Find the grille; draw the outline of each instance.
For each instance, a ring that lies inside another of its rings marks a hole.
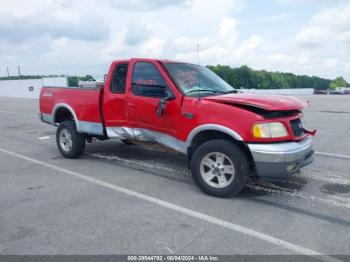
[[[290,121],[290,123],[293,133],[295,137],[299,137],[305,134],[304,131],[302,124],[300,119],[297,119]]]

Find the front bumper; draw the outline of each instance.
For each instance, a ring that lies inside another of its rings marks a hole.
[[[314,158],[313,143],[313,138],[310,136],[305,139],[305,140],[298,142],[277,143],[267,144],[247,144],[250,150],[254,159],[257,173],[257,175],[264,178],[273,179],[278,179],[282,178],[287,177],[297,172],[303,167],[312,163]]]

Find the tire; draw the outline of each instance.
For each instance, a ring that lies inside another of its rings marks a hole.
[[[248,181],[250,171],[248,159],[246,155],[239,147],[229,140],[219,139],[206,142],[199,146],[192,156],[191,163],[191,171],[193,179],[199,188],[205,193],[212,196],[224,198],[225,197],[230,197],[238,194],[244,189]]]
[[[122,142],[126,145],[130,146],[135,145],[132,141],[125,139],[121,139]]]
[[[77,158],[81,156],[85,149],[85,139],[82,135],[77,132],[75,122],[73,121],[65,121],[61,123],[57,129],[56,134],[56,142],[59,150],[64,157],[69,158]]]

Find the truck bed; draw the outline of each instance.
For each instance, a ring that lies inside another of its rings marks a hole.
[[[42,88],[40,96],[40,110],[42,117],[45,122],[51,122],[52,125],[54,121],[54,114],[56,109],[61,106],[64,105],[73,111],[75,120],[79,122],[81,126],[88,125],[98,127],[99,131],[92,132],[100,134],[103,129],[100,111],[100,100],[101,90],[98,88],[81,88],[59,87],[48,87],[50,86]]]

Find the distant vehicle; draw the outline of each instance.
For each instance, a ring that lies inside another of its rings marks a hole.
[[[344,93],[344,91],[338,90],[333,90],[328,92],[330,93],[328,94],[333,95],[343,95]]]
[[[327,95],[328,94],[327,90],[323,90],[315,89],[314,92],[315,95]]]
[[[313,138],[315,131],[306,131],[301,123],[302,109],[308,104],[297,98],[284,96],[241,94],[206,67],[185,63],[151,59],[131,59],[112,62],[104,85],[96,85],[92,87],[68,88],[42,87],[40,98],[40,118],[44,122],[57,126],[56,140],[59,151],[65,158],[78,158],[84,151],[86,142],[116,138],[127,144],[138,143],[148,144],[157,143],[186,155],[195,182],[203,192],[218,197],[225,197],[237,194],[243,190],[250,177],[258,176],[269,179],[280,179],[296,173],[303,167],[314,161]]]

